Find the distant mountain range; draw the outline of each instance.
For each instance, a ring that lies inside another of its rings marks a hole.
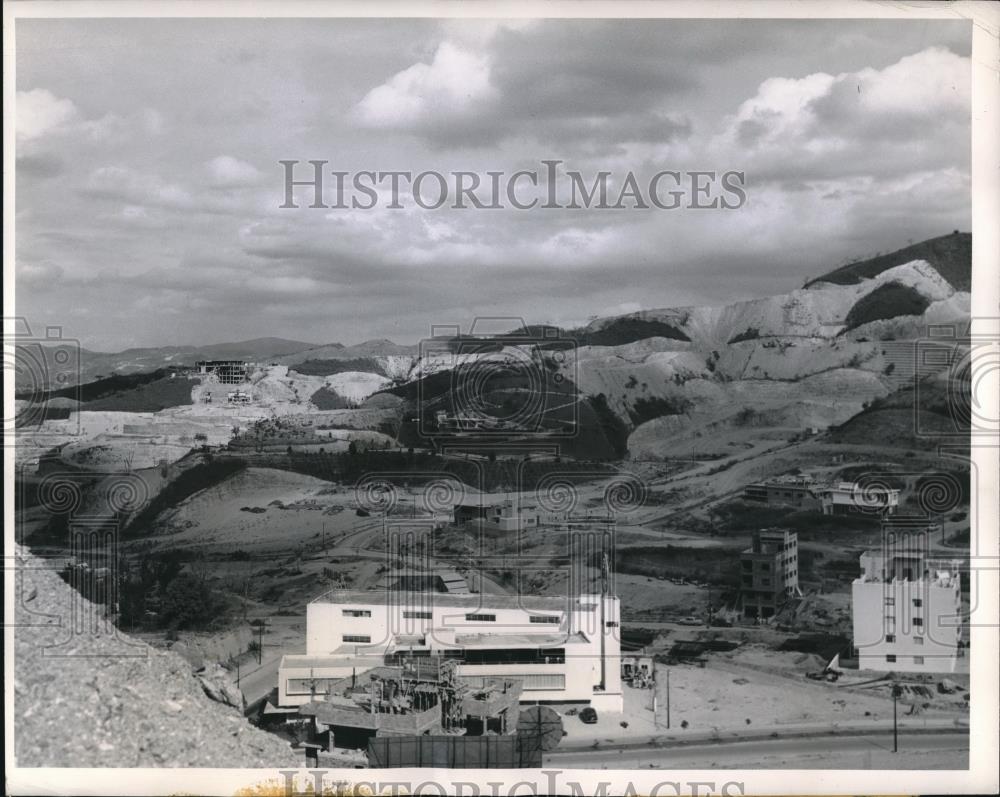
[[[713,307],[654,310],[595,320],[584,328],[560,331],[581,347],[618,347],[653,338],[683,344],[719,358],[723,348],[740,342],[778,336],[831,337],[881,324],[885,328],[895,316],[916,319],[930,311],[931,318],[962,316],[962,307],[948,308],[955,295],[969,292],[971,284],[971,234],[955,232],[865,260],[843,265],[807,282],[803,289],[790,294]],[[419,354],[418,345],[401,345],[382,338],[348,346],[338,343],[319,344],[273,337],[264,337],[251,340],[207,345],[133,348],[111,354],[82,349],[67,360],[65,347],[36,344],[19,346],[15,388],[20,392],[60,388],[118,374],[137,374],[168,367],[191,366],[202,359],[240,359],[255,362],[272,362],[292,367],[305,364],[302,372],[330,374],[345,370],[373,371],[396,378],[407,378]],[[927,263],[934,273],[909,269],[884,280],[883,275],[913,261]],[[899,329],[885,331],[886,336],[898,335]],[[873,290],[848,289],[862,284]]]

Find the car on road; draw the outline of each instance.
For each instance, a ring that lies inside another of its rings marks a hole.
[[[687,616],[677,620],[678,624],[686,626],[699,626],[702,624],[700,620],[692,616]]]
[[[585,707],[579,712],[579,716],[582,722],[586,724],[593,724],[597,723],[598,717],[596,710],[591,707]]]

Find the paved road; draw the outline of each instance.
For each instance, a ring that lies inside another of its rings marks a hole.
[[[544,766],[587,768],[757,769],[765,768],[811,769],[816,768],[899,768],[912,769],[935,768],[966,768],[968,764],[968,736],[964,733],[899,733],[899,753],[892,754],[892,738],[890,734],[769,739],[738,742],[685,744],[670,748],[652,748],[561,752],[557,750],[545,756]]]

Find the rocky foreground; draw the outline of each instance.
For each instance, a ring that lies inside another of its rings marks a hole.
[[[211,700],[189,664],[176,654],[157,650],[114,630],[102,619],[103,609],[83,599],[43,562],[22,548],[17,548],[15,591],[14,737],[16,762],[19,766],[76,767],[197,767],[243,768],[299,766],[303,759],[285,742],[250,725],[238,708]]]

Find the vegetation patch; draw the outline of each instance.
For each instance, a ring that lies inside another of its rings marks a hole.
[[[934,267],[956,290],[971,291],[971,234],[955,231],[950,234],[908,246],[895,252],[849,263],[821,277],[806,283],[805,287],[821,282],[843,285],[856,284],[863,279],[870,279],[893,267],[917,260],[924,260]]]
[[[319,410],[333,410],[350,408],[352,406],[349,401],[331,389],[326,387],[321,387],[310,396],[310,400]]]
[[[848,313],[845,322],[845,331],[856,328],[864,324],[874,321],[895,318],[900,316],[921,315],[930,304],[930,300],[912,287],[893,281],[879,287],[859,300]]]
[[[740,342],[758,339],[760,338],[759,329],[755,327],[748,327],[745,331],[736,335],[729,339],[728,344],[732,344]]]
[[[192,404],[192,381],[175,369],[164,368],[147,373],[122,375],[116,374],[81,385],[42,393],[21,393],[17,398],[39,403],[55,398],[67,398],[81,401],[80,410],[122,411],[129,412],[154,412],[170,407]],[[47,418],[56,418],[56,408],[41,413]]]
[[[641,546],[617,549],[615,553],[615,564],[618,572],[653,577],[693,579],[732,588],[739,587],[738,558],[741,547],[692,548],[668,545],[664,546]],[[592,565],[599,566],[599,555],[595,554]]]
[[[376,359],[365,357],[361,358],[341,359],[311,359],[290,367],[290,370],[303,375],[328,376],[346,372],[365,372],[374,373],[384,376],[388,376],[383,367]]]
[[[645,398],[639,397],[628,410],[630,419],[635,427],[646,422],[663,416],[674,415],[681,415],[687,412],[692,405],[691,401],[685,397],[653,397]]]
[[[212,487],[246,468],[245,460],[234,458],[210,458],[183,471],[150,500],[147,504],[131,521],[125,531],[125,536],[140,536],[151,528],[157,516],[163,511],[173,507],[201,490]]]

